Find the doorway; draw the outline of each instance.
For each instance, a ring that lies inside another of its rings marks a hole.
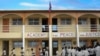
[[[48,40],[43,40],[42,43],[42,48],[50,47],[49,46],[49,44]]]
[[[9,56],[9,41],[3,41],[3,49],[7,50],[6,51],[7,56]]]
[[[57,32],[58,31],[57,28],[57,18],[53,18],[52,21],[52,32]]]
[[[96,18],[92,18],[90,19],[91,27],[91,32],[96,32],[97,30],[97,22]]]
[[[42,18],[42,32],[48,32],[49,28],[48,30],[48,19],[46,18]]]
[[[9,18],[4,18],[3,21],[3,32],[9,32]]]
[[[58,41],[53,41],[53,46],[52,44],[53,48],[53,55],[56,55],[56,51],[58,50]]]

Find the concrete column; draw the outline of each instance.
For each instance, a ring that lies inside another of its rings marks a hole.
[[[22,40],[23,46],[22,44],[23,50],[24,52],[25,50],[25,25],[23,25],[22,28]]]
[[[52,25],[49,25],[49,56],[52,56]]]
[[[58,40],[58,50],[61,54],[62,47],[61,40]]]
[[[77,23],[76,28],[76,36],[77,46],[79,47],[80,46],[79,43],[80,42],[79,39],[79,28]]]
[[[0,56],[2,55],[2,49],[3,51],[2,45],[3,47],[2,42],[0,39],[0,46],[1,44],[0,49]]]

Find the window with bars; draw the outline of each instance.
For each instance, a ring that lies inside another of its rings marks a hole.
[[[70,25],[71,23],[71,19],[67,18],[61,18],[61,25]]]
[[[86,25],[87,23],[87,19],[83,18],[79,18],[78,20],[78,24],[81,25]]]
[[[56,41],[53,42],[53,47],[56,48],[58,47],[58,42]]]
[[[72,41],[68,40],[66,41],[62,41],[62,47],[68,46],[66,47],[71,47],[72,45]],[[65,46],[64,46],[64,45],[65,45]]]
[[[28,20],[28,24],[31,25],[39,25],[39,19],[37,18],[29,18]]]
[[[37,44],[37,42],[35,41],[28,41],[28,46],[31,47],[35,47]]]
[[[12,19],[12,25],[22,25],[22,19],[20,18],[16,18]]]
[[[80,45],[81,47],[87,44],[85,43],[88,41],[84,40],[80,40]]]
[[[18,47],[22,47],[22,41],[14,41],[13,43],[13,47],[16,47],[14,48]]]

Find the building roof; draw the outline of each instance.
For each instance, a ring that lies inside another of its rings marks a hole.
[[[99,12],[100,14],[100,10],[51,10],[51,12]],[[0,10],[0,12],[48,12],[48,10]]]

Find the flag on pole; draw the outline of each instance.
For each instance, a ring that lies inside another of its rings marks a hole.
[[[52,9],[51,5],[51,2],[49,2],[49,12],[51,12],[51,7]]]

